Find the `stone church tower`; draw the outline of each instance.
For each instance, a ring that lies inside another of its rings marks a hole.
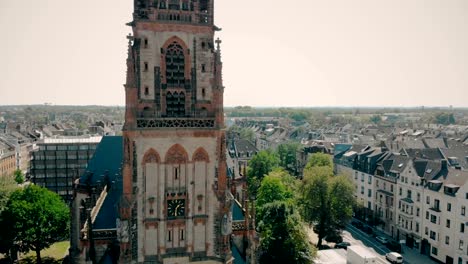
[[[214,41],[214,33],[218,29],[213,22],[214,0],[134,0],[133,22],[129,23],[133,31],[133,36],[129,36],[129,43],[127,64],[125,125],[124,132],[123,196],[120,203],[120,216],[118,222],[121,263],[232,263],[229,245],[230,223],[230,197],[226,172],[223,102],[222,67],[219,45],[220,41]]]

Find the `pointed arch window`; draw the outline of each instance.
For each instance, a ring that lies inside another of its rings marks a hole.
[[[168,92],[166,95],[166,110],[167,116],[174,117],[178,117],[185,116],[185,95],[183,92],[177,93],[179,92]]]
[[[166,80],[168,87],[184,87],[185,81],[185,58],[183,49],[176,41],[168,46],[166,52],[166,56],[165,60],[166,64]]]

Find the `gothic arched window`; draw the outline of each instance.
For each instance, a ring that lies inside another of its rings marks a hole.
[[[166,50],[166,82],[169,87],[184,87],[185,79],[185,59],[184,52],[181,46],[177,42],[173,42],[175,43],[170,44]]]
[[[175,93],[168,92],[166,95],[166,112],[168,116],[174,117],[178,117],[185,116],[185,95],[183,92],[177,93],[179,92],[173,92]]]

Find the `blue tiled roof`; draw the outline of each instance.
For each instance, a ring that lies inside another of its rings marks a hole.
[[[80,183],[85,183],[89,176],[87,175],[92,175],[91,184],[97,184],[99,181],[104,182],[104,175],[108,174],[110,182],[113,182],[103,203],[93,223],[93,229],[109,229],[116,228],[116,219],[118,216],[118,203],[120,200],[122,193],[122,176],[121,171],[123,159],[123,141],[121,136],[107,136],[102,138],[91,160],[89,161],[87,170],[80,179]]]
[[[98,145],[94,154],[92,158],[88,163],[87,169],[80,178],[80,183],[85,183],[88,178],[90,173],[92,173],[91,184],[95,184],[99,181],[103,180],[105,174],[108,173],[110,181],[114,181],[116,178],[116,174],[121,174],[121,170],[123,158],[123,140],[121,136],[105,136]]]
[[[235,245],[232,245],[231,247],[232,255],[234,258],[234,264],[245,264],[246,262],[244,258],[242,257],[240,252]]]
[[[243,221],[245,218],[244,213],[240,205],[237,201],[234,201],[232,204],[231,208],[233,219],[233,221]]]

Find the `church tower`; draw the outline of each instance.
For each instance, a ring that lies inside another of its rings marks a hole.
[[[219,40],[214,41],[214,32],[219,29],[213,23],[214,0],[134,0],[133,21],[129,23],[133,31],[133,36],[129,36],[126,88],[126,107],[124,132],[123,196],[120,203],[120,218],[118,222],[121,263],[232,263],[229,244],[230,224],[230,197],[226,173],[222,70]]]

